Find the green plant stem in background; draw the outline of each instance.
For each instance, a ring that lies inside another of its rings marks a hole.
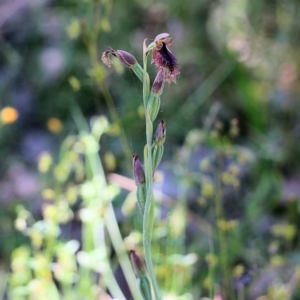
[[[214,295],[214,286],[215,270],[215,266],[214,266],[211,264],[209,264],[209,276],[210,280],[209,291],[209,298],[212,299],[213,299]],[[210,254],[214,255],[214,249],[213,242],[211,237],[208,237],[209,247]]]
[[[118,225],[114,211],[111,203],[109,203],[106,208],[104,217],[106,226],[113,246],[115,250],[121,267],[127,283],[132,294],[134,299],[141,299],[140,294],[136,287],[135,280],[135,276],[132,271],[132,267],[128,259],[127,252],[123,242],[122,241],[122,237],[120,233]]]
[[[4,270],[0,269],[0,279],[1,277],[0,286],[0,299],[4,299],[5,291],[6,291],[6,287],[8,279],[7,273]]]
[[[230,297],[231,299],[233,295],[230,282],[230,277],[228,273],[228,263],[227,250],[228,252],[225,234],[220,226],[217,226],[217,233],[219,244],[219,249],[220,261],[223,274],[225,282],[225,285],[228,291]],[[218,156],[217,180],[216,185],[216,194],[214,198],[215,202],[215,213],[217,222],[221,220],[223,220],[222,197],[222,193],[221,172],[223,163],[222,158],[223,156],[221,151]]]
[[[128,258],[126,249],[124,245],[113,208],[111,202],[110,202],[105,205],[105,212],[103,217],[105,222],[104,223],[106,227],[113,246],[116,252],[119,262],[133,298],[133,299],[140,300],[141,298],[137,288],[135,284],[135,276]],[[102,179],[101,186],[107,186],[104,172],[101,160],[97,153],[90,154],[86,154],[88,164],[87,169],[90,169],[90,177],[93,178],[97,177]],[[89,130],[89,127],[81,113],[78,107],[74,105],[72,112],[74,120],[79,130]],[[113,275],[113,273],[107,275],[104,279],[106,281],[106,285],[113,289],[117,284]],[[116,294],[114,295],[119,297],[118,298],[125,299],[120,289],[118,289]],[[100,234],[94,232],[88,235],[91,237]],[[95,138],[95,142],[98,144],[97,138],[93,136]],[[105,227],[102,225],[102,229]],[[107,268],[110,270],[110,267]],[[97,227],[101,227],[100,225]]]
[[[99,87],[103,96],[113,122],[121,128],[122,128],[122,122],[114,102],[108,89],[105,83],[105,71],[102,66],[99,62],[98,56],[97,41],[99,37],[100,27],[101,29],[100,22],[101,10],[105,10],[105,12],[108,16],[110,14],[112,7],[110,0],[103,6],[105,7],[101,7],[102,3],[97,0],[91,1],[92,22],[91,26],[92,30],[90,34],[84,34],[83,39],[86,46],[88,50],[90,62],[92,67],[95,72],[94,79],[96,96],[95,103],[96,108],[100,114],[99,107],[99,103],[97,97],[97,91]],[[119,136],[121,141],[122,148],[126,157],[126,161],[130,161],[131,156],[130,149],[126,136],[124,131],[120,130]],[[141,70],[137,70],[137,75],[142,81],[141,74],[142,74]]]
[[[122,122],[119,116],[117,109],[110,93],[104,81],[104,76],[102,77],[95,76],[94,78],[96,86],[100,87],[103,96],[109,111],[111,117],[113,122],[121,128],[122,126]],[[86,43],[88,50],[90,58],[91,65],[96,69],[98,68],[104,72],[103,68],[100,64],[98,60],[97,49],[97,43],[92,40],[86,39]],[[119,132],[122,147],[127,161],[130,161],[131,156],[130,149],[127,139],[126,135],[125,135],[124,131],[120,130],[120,134]],[[96,100],[96,107],[98,106],[98,102]]]
[[[99,224],[96,223],[94,227],[94,236],[96,236],[100,234],[103,238],[103,240],[102,241],[98,241],[98,246],[96,241],[95,246],[101,248],[105,251],[106,264],[107,263],[106,271],[102,274],[104,282],[109,289],[113,296],[113,297],[121,299],[126,299],[115,277],[111,267],[110,268],[109,259],[109,253],[107,253],[106,247],[104,239],[105,235],[105,226],[99,222],[98,221]],[[101,280],[101,276],[100,275],[99,281]]]

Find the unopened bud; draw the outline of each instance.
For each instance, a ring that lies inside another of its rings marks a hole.
[[[121,50],[117,50],[117,56],[120,60],[125,66],[130,67],[134,66],[137,62],[136,58],[131,54],[125,51]]]
[[[145,175],[143,167],[139,160],[139,159],[138,155],[133,155],[133,175],[136,185],[138,186],[145,183]]]
[[[146,266],[144,260],[137,254],[135,250],[130,250],[130,256],[133,268],[135,273],[138,278],[140,278],[146,275]]]
[[[162,145],[165,141],[166,137],[166,122],[163,120],[162,119],[157,127],[154,137],[154,142],[156,146]]]
[[[137,64],[137,61],[135,57],[131,54],[125,51],[121,50],[114,50],[110,48],[109,49],[104,52],[103,51],[102,58],[103,63],[109,67],[111,67],[112,63],[111,58],[110,60],[110,55],[112,55],[116,57],[127,67],[131,68]]]
[[[160,68],[154,80],[151,91],[152,91],[153,94],[157,94],[160,95],[162,93],[164,85],[165,79],[164,72],[163,68]]]

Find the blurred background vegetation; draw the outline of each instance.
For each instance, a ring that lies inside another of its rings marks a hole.
[[[0,4],[0,298],[7,299],[108,299],[139,299],[127,253],[132,247],[141,253],[141,216],[136,206],[130,156],[135,153],[142,155],[145,139],[145,130],[140,81],[115,60],[113,70],[105,68],[99,58],[108,46],[128,51],[141,61],[143,39],[148,38],[150,42],[158,33],[167,32],[175,39],[171,49],[179,61],[181,75],[177,83],[165,87],[159,117],[167,121],[167,139],[162,164],[156,175],[157,220],[154,233],[153,257],[159,284],[165,299],[254,299],[265,300],[300,299],[300,246],[299,242],[300,212],[300,112],[299,108],[300,80],[300,7],[297,0],[284,1],[256,0],[169,1],[53,0],[4,0]],[[154,78],[155,68],[150,66],[150,75]]]

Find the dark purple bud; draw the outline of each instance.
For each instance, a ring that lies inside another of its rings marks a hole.
[[[135,250],[130,250],[130,256],[133,267],[135,273],[138,278],[142,277],[146,275],[146,267],[145,263],[141,257],[137,254]]]
[[[154,135],[154,142],[156,146],[162,145],[165,141],[166,137],[166,122],[163,120],[161,120],[157,127],[156,131]]]
[[[114,50],[110,48],[109,49],[104,52],[103,51],[102,58],[103,63],[109,67],[111,67],[112,63],[111,58],[110,60],[110,55],[112,55],[118,58],[125,66],[130,68],[134,66],[137,62],[136,58],[131,54],[125,51],[121,50]]]
[[[145,183],[145,176],[144,169],[141,163],[140,163],[138,155],[133,155],[133,175],[136,185],[138,186]]]
[[[120,60],[125,66],[130,67],[134,66],[137,62],[136,58],[131,54],[125,51],[121,50],[117,50],[116,57],[118,57]]]
[[[164,75],[164,71],[161,67],[158,72],[153,83],[152,88],[152,93],[161,95],[159,94],[163,93],[162,92],[165,80]]]

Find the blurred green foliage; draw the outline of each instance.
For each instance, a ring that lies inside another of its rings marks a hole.
[[[166,86],[159,118],[167,120],[167,137],[162,169],[157,174],[157,220],[153,244],[153,257],[160,286],[166,299],[196,299],[221,295],[225,299],[299,299],[299,265],[300,135],[299,84],[300,62],[299,58],[300,8],[297,0],[283,1],[253,0],[213,1],[173,1],[49,0],[37,2],[27,0],[1,1],[0,8],[0,197],[1,278],[0,295],[9,299],[86,299],[107,299],[107,289],[116,297],[127,291],[122,276],[118,277],[118,265],[129,267],[125,252],[133,247],[139,251],[141,246],[141,221],[130,182],[124,184],[123,179],[131,176],[131,154],[143,152],[145,133],[140,81],[115,60],[113,71],[105,68],[99,59],[108,46],[130,52],[140,61],[143,39],[152,39],[161,32],[168,32],[175,39],[171,49],[179,62],[181,74],[177,85]],[[116,216],[123,239],[112,240],[116,233],[105,218],[106,204],[114,203]],[[106,116],[108,123],[98,148],[100,135],[95,126],[104,120],[94,116]],[[104,181],[116,173],[125,176],[111,186]],[[100,242],[92,232],[102,229],[105,239]],[[113,271],[121,288],[116,288]],[[103,281],[99,279],[99,274],[107,274]],[[153,79],[156,70],[149,68]]]

